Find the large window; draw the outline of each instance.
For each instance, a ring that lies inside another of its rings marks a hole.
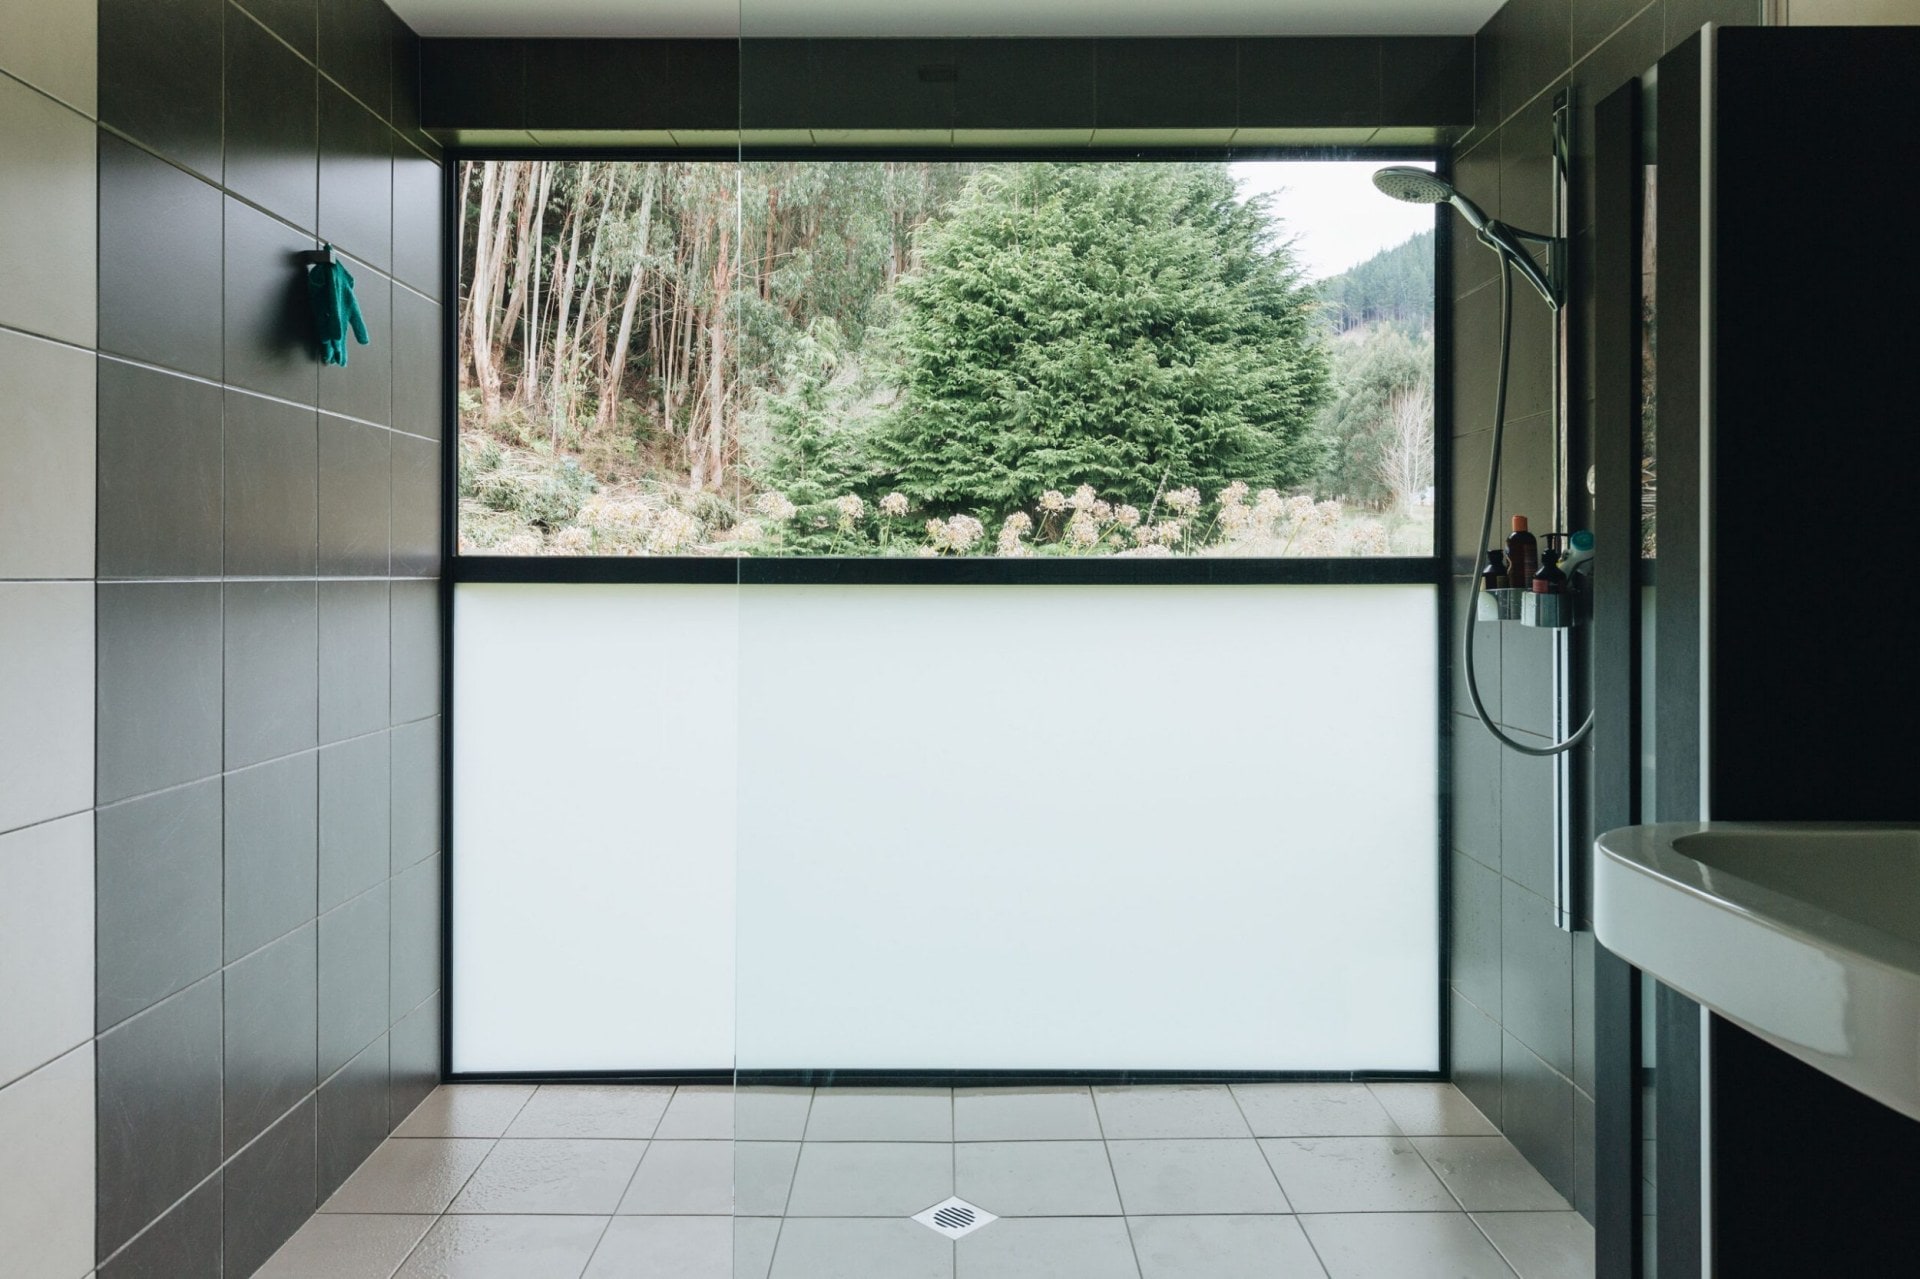
[[[469,160],[460,169],[459,552],[471,556],[1431,556],[1434,543],[1434,239],[1432,211],[1382,199],[1366,180],[1376,162],[1221,161],[1070,162]]]

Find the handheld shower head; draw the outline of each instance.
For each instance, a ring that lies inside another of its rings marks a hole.
[[[1416,204],[1450,204],[1474,230],[1481,241],[1510,259],[1514,266],[1556,310],[1562,302],[1558,282],[1544,275],[1530,253],[1520,245],[1522,239],[1549,245],[1552,262],[1558,263],[1558,243],[1555,238],[1518,230],[1490,218],[1479,207],[1434,172],[1411,166],[1391,166],[1375,171],[1372,181],[1378,190],[1393,199]],[[1550,267],[1558,274],[1557,264]]]

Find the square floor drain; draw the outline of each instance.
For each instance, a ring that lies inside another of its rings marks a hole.
[[[949,1199],[915,1215],[912,1219],[951,1239],[959,1239],[996,1220],[997,1216],[955,1197]]]

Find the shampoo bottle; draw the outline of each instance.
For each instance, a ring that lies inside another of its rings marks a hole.
[[[1567,575],[1557,566],[1561,556],[1559,535],[1547,534],[1547,549],[1542,553],[1542,565],[1532,578],[1531,589],[1535,594],[1562,594],[1567,590],[1568,582]]]
[[[1510,584],[1508,568],[1504,553],[1496,548],[1486,551],[1488,562],[1481,575],[1481,585],[1484,590],[1489,591],[1507,588]]]
[[[1527,517],[1520,515],[1512,516],[1512,532],[1507,541],[1508,585],[1521,590],[1531,590],[1533,578],[1539,567],[1537,541],[1528,530]]]

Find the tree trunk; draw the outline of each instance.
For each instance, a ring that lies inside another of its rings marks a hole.
[[[475,264],[469,304],[471,354],[476,380],[481,390],[485,423],[490,425],[497,419],[499,407],[498,377],[491,360],[492,344],[489,332],[489,309],[485,300],[491,296],[494,265],[490,253],[491,230],[496,208],[498,191],[497,168],[492,164],[483,164],[479,217],[475,238]]]

